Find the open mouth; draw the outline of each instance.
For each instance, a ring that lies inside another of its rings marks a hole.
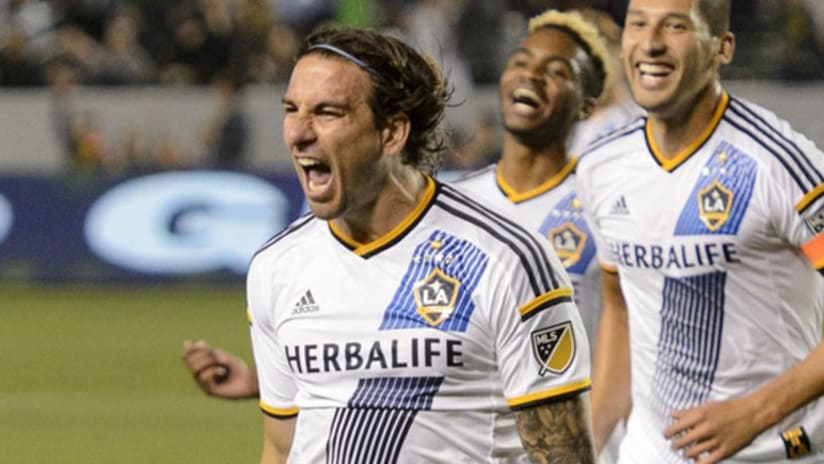
[[[512,99],[513,103],[531,108],[532,109],[538,108],[542,102],[541,98],[537,92],[527,88],[519,87],[512,92]]]
[[[670,65],[654,63],[638,63],[637,68],[642,75],[643,76],[664,77],[670,73],[674,68]]]
[[[307,193],[325,189],[329,184],[331,180],[331,167],[327,164],[315,158],[303,157],[296,158],[297,163],[303,170],[306,181]]]

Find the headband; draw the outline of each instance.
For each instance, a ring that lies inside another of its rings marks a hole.
[[[331,52],[344,58],[352,62],[376,77],[382,79],[382,76],[373,68],[353,55],[337,47],[327,44],[316,44],[307,48],[307,52],[313,50],[322,49]]]

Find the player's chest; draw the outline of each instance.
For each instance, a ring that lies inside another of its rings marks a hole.
[[[405,371],[421,369],[447,370],[464,365],[468,358],[487,350],[475,340],[490,340],[476,296],[489,257],[469,243],[459,243],[444,234],[411,245],[401,245],[389,254],[366,259],[354,256],[310,260],[280,285],[276,299],[277,337],[297,373],[333,373],[347,370],[382,371]]]
[[[769,216],[758,190],[758,170],[756,162],[749,156],[722,142],[708,151],[694,154],[692,158],[670,171],[657,166],[651,166],[647,157],[628,157],[619,168],[608,174],[613,177],[599,193],[593,214],[611,252],[619,263],[628,267],[656,268],[669,262],[671,267],[715,267],[739,260],[748,249],[757,249],[767,243],[764,231],[769,230]]]

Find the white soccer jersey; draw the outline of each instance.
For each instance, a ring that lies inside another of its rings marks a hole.
[[[385,237],[368,244],[355,243],[325,222],[308,214],[271,241],[253,258],[248,277],[248,299],[252,338],[264,412],[275,417],[299,416],[289,462],[296,463],[395,463],[522,462],[526,459],[510,411],[561,399],[589,390],[589,355],[586,336],[572,298],[570,283],[559,261],[542,238],[478,204],[450,186],[429,180],[426,198],[410,216]]]
[[[598,137],[602,136],[622,126],[644,112],[630,97],[624,100],[607,106],[594,114],[583,120],[576,122],[572,132],[567,143],[568,151],[576,154],[583,153],[588,145]]]
[[[538,187],[526,192],[518,193],[509,186],[500,174],[499,164],[491,165],[454,182],[458,186],[467,190],[522,226],[537,231],[550,241],[570,277],[573,284],[575,300],[591,342],[595,339],[601,308],[600,269],[596,259],[595,243],[582,213],[581,203],[574,191],[574,169],[576,161],[574,157],[561,171]]]
[[[599,238],[598,256],[606,270],[617,269],[630,316],[633,409],[621,449],[621,463],[685,463],[662,437],[671,411],[707,402],[741,396],[780,374],[807,356],[820,341],[824,312],[821,277],[815,270],[824,267],[824,155],[813,144],[767,110],[724,94],[708,129],[685,151],[669,162],[659,155],[645,119],[640,118],[593,145],[578,161],[579,192]],[[824,401],[818,399],[758,436],[755,441],[727,462],[780,462],[790,456],[798,456],[802,462],[824,462]]]

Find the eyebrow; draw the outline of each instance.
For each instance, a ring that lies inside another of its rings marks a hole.
[[[663,19],[675,18],[682,19],[688,21],[692,20],[689,14],[674,12],[667,12],[663,15]],[[646,15],[642,10],[632,9],[627,11],[626,16],[635,15]]]
[[[510,52],[510,57],[519,54],[523,53],[524,54],[533,55],[533,53],[529,50],[522,46],[519,46]]]
[[[343,110],[349,110],[353,108],[352,102],[345,102],[326,100],[322,100],[312,105],[311,110],[316,110],[319,108],[335,108]],[[281,104],[287,105],[288,104],[294,104],[293,100],[284,95],[281,99]]]
[[[561,56],[555,55],[551,55],[545,60],[547,65],[554,62],[561,62],[574,71],[573,60]],[[525,47],[518,47],[510,53],[510,58],[515,56],[519,54],[524,54],[533,57],[536,55],[531,50]]]

